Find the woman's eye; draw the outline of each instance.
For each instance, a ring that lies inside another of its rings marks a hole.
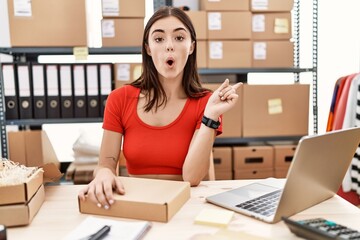
[[[158,38],[155,38],[155,42],[162,42],[163,40],[164,39],[160,37],[156,37]]]
[[[184,38],[183,36],[177,36],[176,39],[177,41],[181,41],[185,39]]]

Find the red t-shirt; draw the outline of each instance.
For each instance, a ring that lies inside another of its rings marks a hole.
[[[171,123],[165,126],[158,127],[149,125],[143,122],[139,117],[137,113],[137,106],[140,89],[129,85],[113,90],[108,97],[104,114],[103,129],[118,132],[124,135],[123,148],[123,152],[127,162],[127,169],[130,174],[173,174],[182,175],[182,168],[191,140],[196,129],[200,128],[201,121],[204,110],[211,93],[206,94],[204,97],[196,99],[192,98],[188,98],[182,111],[178,117]],[[222,129],[222,123],[216,133],[221,135]]]

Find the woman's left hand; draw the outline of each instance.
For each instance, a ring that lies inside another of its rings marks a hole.
[[[239,97],[237,93],[236,92],[242,83],[240,82],[233,85],[230,85],[229,81],[230,80],[226,79],[219,88],[214,91],[212,95],[209,99],[204,112],[204,115],[212,119],[217,119],[223,114],[232,108],[235,104]]]

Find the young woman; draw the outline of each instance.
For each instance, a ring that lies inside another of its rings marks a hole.
[[[114,90],[109,96],[104,114],[103,129],[104,129],[98,166],[94,173],[94,180],[85,187],[79,194],[80,199],[84,200],[86,196],[100,207],[107,209],[114,203],[113,196],[113,190],[120,194],[125,194],[125,190],[116,175],[116,168],[121,146],[126,160],[127,169],[130,176],[188,181],[193,186],[197,186],[209,170],[211,152],[216,135],[222,132],[221,115],[234,106],[238,97],[236,90],[240,84],[230,85],[226,79],[219,88],[212,93],[206,89],[202,88],[197,71],[196,58],[196,36],[194,28],[186,13],[177,8],[165,7],[158,10],[149,20],[144,30],[142,50],[142,62],[143,72],[139,79],[130,84]]]

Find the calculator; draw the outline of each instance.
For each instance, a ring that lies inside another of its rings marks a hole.
[[[344,239],[348,240],[349,239],[353,239],[360,240],[360,231],[352,229],[329,220],[322,218],[315,218],[295,221],[285,217],[282,217],[282,219],[286,224],[292,233],[293,233],[300,237],[311,240],[320,240],[335,239],[340,240]]]

